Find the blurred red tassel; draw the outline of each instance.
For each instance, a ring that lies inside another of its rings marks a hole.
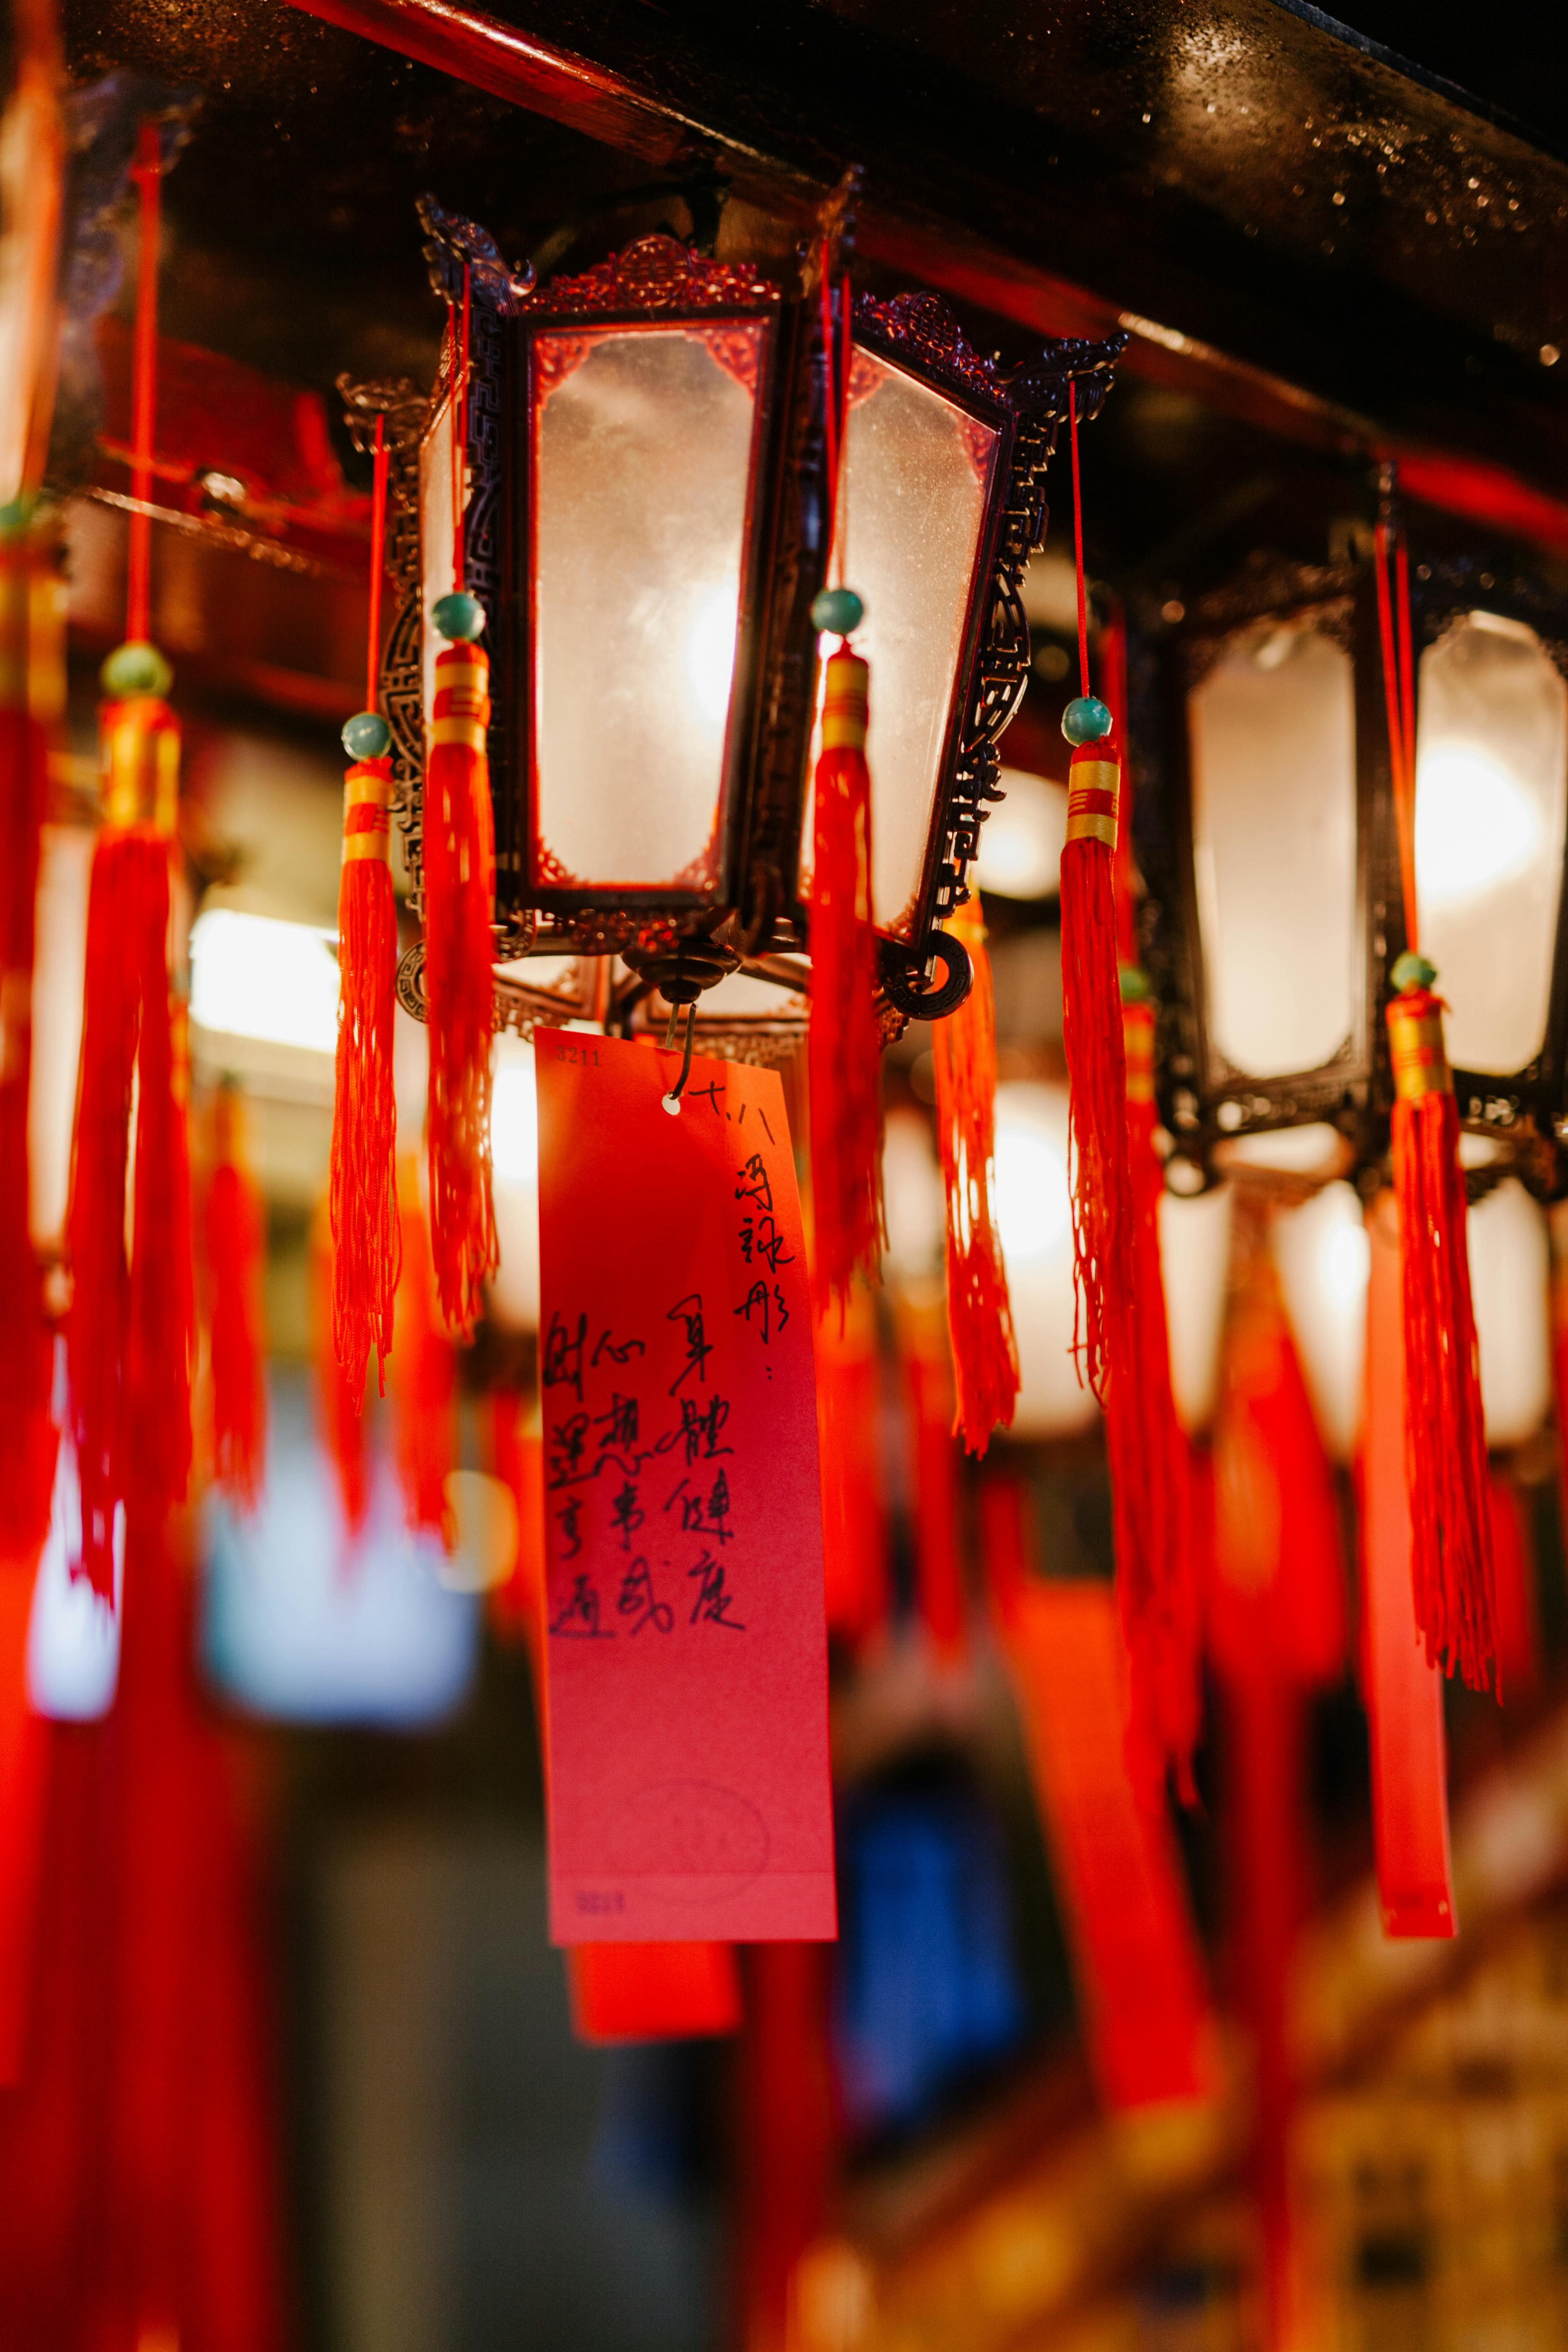
[[[583,1945],[570,1948],[565,1954],[574,2032],[582,2042],[603,2046],[668,2039],[725,2036],[738,2032],[742,2021],[741,1987],[734,1947],[721,1943],[678,1943]]]
[[[1121,757],[1112,740],[1077,747],[1071,759],[1066,845],[1062,853],[1060,894],[1064,1049],[1069,1081],[1076,1291],[1079,1320],[1074,1345],[1090,1388],[1102,1404],[1115,1370],[1128,1364],[1132,1215],[1128,1136],[1126,1068],[1112,875]]]
[[[1541,1684],[1536,1601],[1536,1569],[1526,1509],[1526,1499],[1505,1471],[1494,1468],[1488,1476],[1494,1569],[1494,1621],[1496,1636],[1499,1698],[1507,1704],[1527,1703],[1539,1696]]]
[[[745,2352],[789,2352],[802,2340],[791,2325],[797,2265],[828,2218],[836,2175],[839,2129],[829,2034],[832,1947],[815,1943],[775,1943],[752,1946],[745,1950],[744,2030],[738,2055],[739,2123],[736,2238],[740,2311],[739,2340]]]
[[[1131,1225],[1131,1282],[1122,1362],[1113,1365],[1104,1402],[1113,1507],[1118,1593],[1131,1678],[1130,1731],[1137,1769],[1159,1780],[1171,1769],[1184,1802],[1194,1802],[1191,1761],[1199,1729],[1199,1601],[1191,1553],[1187,1442],[1175,1416],[1172,1390],[1158,1215],[1164,1178],[1154,1143],[1153,1009],[1147,1002],[1131,1002],[1122,1011]]]
[[[402,1232],[402,1269],[397,1295],[393,1358],[397,1464],[408,1526],[437,1535],[449,1553],[456,1546],[456,1527],[447,1485],[457,1461],[456,1427],[457,1373],[455,1349],[438,1321],[430,1239],[419,1195],[416,1160],[410,1155],[399,1160],[397,1177]]]
[[[50,1401],[53,1352],[44,1301],[42,1275],[30,1232],[28,1133],[36,905],[41,831],[47,796],[47,744],[37,711],[40,662],[35,630],[41,567],[39,549],[28,540],[0,541],[0,1326],[6,1337],[0,1353],[0,1552],[36,1550],[47,1529],[55,1448]]]
[[[311,1246],[311,1333],[318,1433],[331,1467],[346,1529],[352,1541],[362,1530],[368,1507],[369,1427],[362,1410],[365,1374],[363,1361],[356,1380],[344,1368],[337,1351],[334,1334],[335,1282],[330,1226],[324,1202],[313,1226]]]
[[[911,1510],[917,1597],[921,1620],[938,1659],[950,1663],[963,1656],[967,1647],[966,1598],[958,1528],[958,1462],[953,1425],[952,1381],[943,1326],[934,1312],[906,1302],[900,1307],[898,1334],[907,1388],[913,1460]]]
[[[543,1705],[542,1654],[546,1581],[542,1444],[540,1430],[524,1427],[522,1397],[513,1389],[497,1388],[490,1396],[490,1447],[492,1474],[510,1489],[517,1512],[517,1544],[509,1575],[489,1592],[490,1620],[501,1639],[521,1639],[529,1650],[538,1707]]]
[[[1443,1041],[1441,1002],[1424,981],[1392,1000],[1387,1011],[1396,1097],[1393,1118],[1393,1172],[1400,1221],[1406,1419],[1405,1456],[1412,1519],[1415,1613],[1430,1658],[1479,1689],[1495,1681],[1491,1538],[1484,1426],[1466,1236],[1466,1193],[1458,1155],[1458,1114]]]
[[[868,666],[843,645],[827,663],[820,752],[814,782],[814,839],[810,936],[812,971],[809,1057],[811,1167],[818,1312],[835,1302],[843,1315],[857,1272],[875,1280],[879,1264],[879,1037],[875,1003],[878,982],[876,940],[871,920],[870,794],[866,753]]]
[[[174,717],[161,698],[141,697],[103,705],[104,822],[93,852],[88,909],[82,1042],[68,1223],[73,1297],[66,1327],[71,1423],[81,1485],[83,1571],[100,1596],[112,1594],[114,1514],[129,1486],[132,1278],[125,1238],[132,1093],[144,1026],[150,1069],[145,1132],[165,1163],[172,1158],[168,1097],[174,1083],[166,956],[170,908],[170,858],[177,808],[180,736]],[[144,1234],[175,1208],[152,1197],[141,1226]],[[170,1370],[145,1343],[153,1335],[143,1329],[141,1352],[154,1373]],[[139,1302],[144,1318],[155,1309],[143,1279]],[[158,1406],[177,1411],[179,1397],[159,1393]],[[152,1000],[143,1024],[143,992]]]
[[[389,866],[390,758],[358,762],[347,771],[339,915],[340,1007],[330,1185],[333,1255],[333,1343],[354,1394],[362,1395],[367,1358],[375,1349],[379,1387],[384,1389],[384,1362],[391,1350],[400,1244],[395,1176],[396,1122],[394,1077],[397,917]]]
[[[489,709],[488,656],[473,643],[450,643],[438,653],[424,798],[423,870],[429,1050],[427,1129],[431,1245],[442,1316],[453,1333],[466,1338],[483,1314],[483,1286],[500,1263],[491,1195],[489,1124],[493,995],[494,848],[486,744]]]
[[[888,1605],[883,1488],[878,1439],[880,1418],[879,1373],[874,1317],[864,1291],[855,1291],[841,1321],[829,1313],[817,1321],[815,1335],[826,1619],[829,1633],[857,1647],[870,1639],[885,1622]]]
[[[192,1391],[196,1339],[189,1133],[189,1072],[184,1005],[171,993],[164,941],[153,958],[148,936],[137,1064],[137,1105],[130,1302],[125,1490],[128,1506],[159,1520],[185,1497],[193,1454]]]
[[[1422,1647],[1415,1611],[1412,1578],[1413,1531],[1405,1420],[1407,1393],[1403,1360],[1407,1337],[1401,1296],[1399,1222],[1384,1194],[1366,1221],[1371,1248],[1362,1479],[1363,1694],[1370,1721],[1375,1856],[1384,1931],[1390,1937],[1450,1937],[1457,1932],[1451,1874],[1442,1675]]]
[[[971,993],[955,1013],[933,1025],[938,1137],[946,1206],[946,1297],[956,1401],[955,1430],[971,1454],[984,1454],[994,1428],[1011,1426],[1019,1386],[1019,1365],[994,1206],[994,1106],[996,1066],[994,1005],[984,920],[977,895],[956,911],[947,929],[968,951],[974,974]]]
[[[217,1090],[213,1111],[214,1159],[205,1204],[212,1400],[212,1454],[215,1476],[237,1508],[253,1512],[259,1494],[265,1459],[266,1411],[259,1286],[263,1253],[263,1216],[256,1189],[245,1167],[241,1136],[243,1109],[234,1086],[226,1083]]]

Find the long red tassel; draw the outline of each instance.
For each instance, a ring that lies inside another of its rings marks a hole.
[[[68,1229],[73,1295],[67,1327],[71,1423],[81,1485],[84,1571],[100,1595],[112,1593],[113,1514],[127,1494],[132,1285],[125,1230],[132,1110],[145,987],[151,980],[155,1018],[161,985],[165,1041],[168,1025],[166,947],[170,906],[170,856],[177,803],[180,739],[174,717],[161,698],[142,695],[104,704],[100,714],[105,774],[105,816],[94,850],[89,892],[81,1058]],[[166,1139],[166,1128],[149,1111],[149,1136]],[[155,1091],[160,1060],[156,1037],[149,1038]],[[172,1085],[172,1052],[165,1046],[164,1082]],[[150,1206],[142,1231],[166,1211]]]
[[[398,1166],[398,1193],[402,1223],[402,1271],[397,1295],[394,1355],[394,1395],[396,1412],[396,1458],[408,1526],[437,1534],[449,1551],[455,1545],[457,1532],[446,1486],[457,1459],[455,1415],[457,1389],[455,1350],[436,1316],[431,1247],[419,1195],[416,1161],[405,1156]]]
[[[330,1225],[324,1208],[315,1220],[311,1243],[311,1331],[318,1432],[331,1469],[345,1527],[351,1544],[363,1528],[369,1502],[369,1427],[362,1410],[364,1370],[363,1360],[356,1381],[345,1370],[337,1351],[333,1334],[335,1280]]]
[[[259,1279],[262,1254],[262,1218],[256,1189],[244,1165],[241,1139],[242,1108],[235,1087],[226,1083],[218,1089],[213,1113],[213,1164],[205,1202],[205,1235],[208,1275],[213,1468],[217,1482],[238,1509],[253,1512],[258,1497],[265,1456],[266,1414]]]
[[[994,1207],[996,1060],[994,1005],[983,915],[977,895],[957,911],[947,928],[969,952],[974,978],[969,997],[952,1016],[934,1024],[933,1040],[937,1097],[937,1129],[946,1206],[946,1297],[956,1404],[954,1429],[970,1453],[984,1455],[994,1428],[1011,1426],[1019,1386],[1019,1367],[1002,1250]]]
[[[425,783],[423,846],[429,1049],[427,1137],[432,1244],[441,1312],[452,1331],[467,1336],[483,1314],[483,1285],[500,1264],[490,1181],[489,1113],[492,1029],[494,850],[486,748],[489,660],[476,644],[452,642],[436,657],[437,686]]]
[[[1407,954],[1393,975],[1404,990],[1387,1007],[1396,1097],[1393,1117],[1393,1173],[1400,1222],[1405,1352],[1405,1458],[1412,1521],[1412,1568],[1416,1621],[1431,1661],[1459,1671],[1470,1687],[1489,1687],[1495,1680],[1491,1534],[1483,1416],[1466,1235],[1466,1193],[1458,1155],[1458,1115],[1443,1043],[1441,1000],[1431,992],[1432,966]]]
[[[340,1013],[331,1160],[330,1210],[333,1241],[333,1342],[356,1398],[362,1393],[367,1356],[374,1348],[380,1388],[391,1347],[400,1248],[395,1174],[396,1116],[394,1080],[397,916],[389,863],[392,784],[389,726],[376,710],[387,463],[384,416],[375,426],[366,709],[346,722],[342,738],[354,763],[347,771],[339,909]]]
[[[812,987],[809,1045],[810,1135],[816,1263],[819,1311],[834,1301],[844,1313],[857,1272],[876,1277],[881,1235],[879,1178],[880,1045],[876,1016],[877,954],[871,919],[871,852],[869,778],[865,755],[868,712],[868,666],[843,645],[827,661],[821,750],[815,774],[811,927]]]
[[[52,1355],[40,1268],[31,1238],[29,1214],[28,1108],[32,1057],[32,992],[40,837],[47,792],[47,740],[37,713],[34,614],[40,551],[31,539],[19,534],[0,543],[0,1325],[6,1336],[0,1352],[0,1551],[17,1555],[37,1549],[47,1529],[55,1439],[49,1411]]]
[[[196,1339],[188,1112],[189,1073],[184,1006],[174,998],[168,977],[166,924],[154,947],[150,931],[142,941],[144,957],[137,1068],[137,1108],[133,1184],[126,1429],[125,1493],[128,1505],[158,1521],[186,1496],[193,1454],[192,1392]]]

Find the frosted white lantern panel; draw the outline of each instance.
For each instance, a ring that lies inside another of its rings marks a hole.
[[[921,381],[863,349],[854,356],[845,451],[842,559],[844,579],[864,600],[865,618],[853,641],[870,667],[868,758],[872,791],[873,911],[877,928],[893,938],[910,939],[925,867],[955,697],[963,671],[971,603],[1000,443],[999,432]]]
[[[1449,1006],[1446,1037],[1450,1062],[1464,1070],[1506,1077],[1522,1070],[1544,1046],[1563,866],[1565,815],[1568,812],[1568,688],[1534,632],[1524,624],[1474,611],[1455,622],[1422,656],[1418,671],[1415,857],[1420,948],[1437,968],[1439,991]]]
[[[1241,1075],[1268,1080],[1316,1070],[1330,1063],[1353,1032],[1358,998],[1357,807],[1353,668],[1351,655],[1309,620],[1265,623],[1235,637],[1189,698],[1194,854],[1210,1047]]]
[[[714,893],[722,884],[731,701],[749,561],[748,523],[773,323],[761,320],[540,329],[531,339],[530,535],[532,866],[536,888]]]

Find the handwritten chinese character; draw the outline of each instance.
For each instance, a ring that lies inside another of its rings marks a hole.
[[[706,1381],[705,1360],[712,1350],[712,1345],[705,1340],[701,1295],[692,1292],[668,1310],[667,1320],[682,1323],[687,1353],[686,1361],[668,1392],[673,1397],[694,1370],[701,1381]]]
[[[603,1356],[617,1366],[623,1366],[634,1353],[640,1357],[646,1353],[645,1343],[639,1339],[635,1338],[617,1344],[613,1340],[610,1331],[607,1328],[600,1335],[596,1341],[590,1362],[590,1370],[596,1368]]]
[[[554,1514],[556,1523],[561,1531],[563,1544],[568,1548],[563,1552],[563,1559],[569,1560],[580,1555],[583,1546],[579,1524],[583,1504],[581,1496],[574,1496]]]
[[[773,1206],[771,1186],[761,1154],[752,1156],[737,1172],[742,1180],[735,1192],[735,1198],[752,1201],[762,1211],[772,1213]]]
[[[702,1555],[695,1566],[687,1571],[689,1579],[700,1580],[698,1594],[693,1603],[689,1621],[691,1625],[703,1622],[739,1631],[746,1630],[744,1622],[734,1619],[729,1612],[734,1604],[734,1596],[726,1590],[724,1565],[713,1559],[705,1547]]]
[[[620,1534],[623,1549],[629,1551],[631,1533],[643,1525],[645,1515],[639,1505],[637,1488],[628,1480],[623,1486],[612,1506],[612,1526]]]
[[[562,1384],[571,1385],[579,1403],[583,1399],[583,1355],[587,1322],[586,1313],[579,1315],[575,1339],[571,1338],[560,1312],[552,1313],[545,1341],[542,1379],[544,1389]]]
[[[617,1601],[617,1612],[623,1616],[636,1616],[630,1630],[633,1637],[651,1622],[658,1632],[668,1633],[673,1624],[673,1611],[670,1604],[657,1600],[647,1561],[641,1555],[628,1564],[624,1573]]]
[[[570,1416],[549,1432],[547,1441],[547,1484],[553,1487],[575,1482],[582,1473],[583,1459],[588,1438],[589,1417],[585,1412]]]
[[[742,1305],[732,1311],[737,1316],[743,1316],[751,1326],[753,1310],[759,1318],[760,1336],[764,1345],[769,1342],[771,1328],[769,1294],[766,1282],[759,1278],[752,1286]]]
[[[776,1275],[780,1265],[795,1263],[795,1255],[784,1248],[784,1237],[778,1230],[773,1218],[767,1214],[761,1214],[754,1219],[749,1216],[742,1223],[739,1236],[742,1255],[748,1265],[755,1261],[767,1265],[770,1273]]]
[[[730,1405],[727,1400],[714,1394],[701,1412],[692,1399],[681,1400],[681,1425],[675,1437],[684,1443],[686,1463],[689,1468],[699,1458],[710,1459],[721,1454],[731,1454],[734,1449],[718,1443],[719,1433],[729,1417]]]
[[[597,1639],[615,1638],[614,1630],[600,1625],[600,1602],[597,1591],[585,1573],[579,1573],[574,1580],[572,1593],[550,1625],[551,1634],[571,1639]]]
[[[701,1098],[707,1097],[716,1117],[728,1117],[721,1108],[721,1098],[727,1090],[725,1087],[716,1082],[710,1082],[705,1087],[689,1086],[686,1091],[685,1099],[689,1105]]]
[[[609,1410],[595,1417],[593,1426],[606,1433],[599,1442],[602,1452],[635,1447],[638,1433],[638,1402],[637,1398],[614,1392]]]

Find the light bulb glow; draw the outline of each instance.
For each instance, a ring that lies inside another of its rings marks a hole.
[[[335,1054],[338,1026],[339,971],[329,932],[315,927],[226,908],[213,908],[200,915],[191,933],[192,1020],[207,1031],[326,1054]]]
[[[736,646],[736,602],[733,589],[721,586],[710,590],[698,604],[687,635],[687,673],[698,709],[713,726],[721,728],[728,717]]]
[[[1004,767],[997,779],[1007,798],[992,808],[981,831],[973,877],[985,892],[1025,900],[1055,895],[1059,887],[1060,856],[1065,841],[1067,798],[1065,788],[1042,776]]]
[[[1009,1089],[998,1088],[995,1131],[996,1220],[1006,1263],[1022,1266],[1041,1262],[1053,1255],[1069,1231],[1071,1215],[1066,1151],[1031,1108],[1007,1100]]]
[[[492,1086],[490,1132],[492,1161],[495,1176],[504,1182],[534,1185],[537,1174],[537,1106],[534,1070],[531,1050],[500,1060]]]
[[[1516,779],[1488,747],[1451,738],[1432,747],[1420,759],[1417,776],[1415,846],[1418,892],[1424,907],[1474,900],[1525,871],[1541,849],[1541,824],[1538,813]]]

